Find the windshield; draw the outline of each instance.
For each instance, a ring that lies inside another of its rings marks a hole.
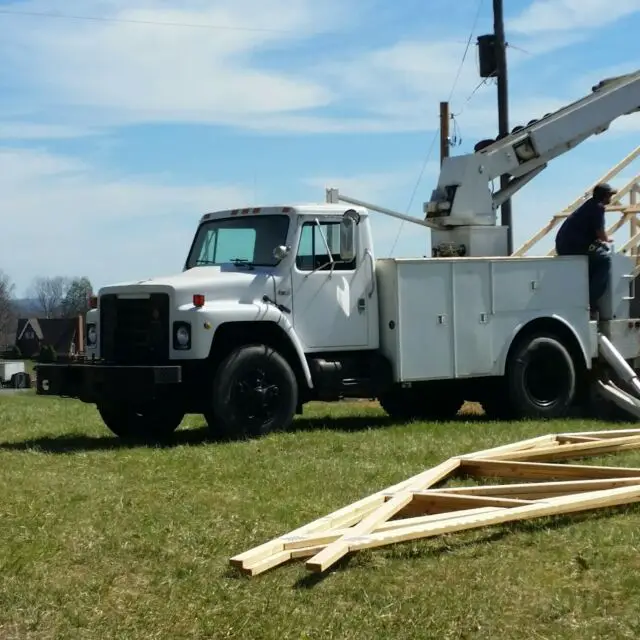
[[[289,217],[285,215],[253,215],[207,221],[200,226],[188,258],[186,268],[190,269],[197,266],[221,265],[226,263],[245,264],[256,266],[275,266],[278,261],[273,255],[274,248],[286,244],[289,222]]]

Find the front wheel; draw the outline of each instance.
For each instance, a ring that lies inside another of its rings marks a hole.
[[[248,345],[236,349],[220,364],[213,381],[213,400],[211,409],[207,414],[207,420],[215,433],[230,437],[259,436],[277,430],[285,430],[289,428],[294,418],[298,402],[298,386],[295,374],[286,359],[272,348],[264,345]]]
[[[105,424],[113,433],[121,438],[148,441],[160,441],[168,437],[178,428],[186,413],[176,405],[158,402],[149,404],[143,407],[133,407],[116,404],[101,404],[97,406],[98,411]]]

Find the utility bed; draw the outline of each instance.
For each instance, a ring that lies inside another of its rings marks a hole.
[[[590,322],[588,296],[587,262],[585,257],[568,256],[564,257],[517,257],[405,259],[380,259],[376,265],[380,310],[380,349],[395,366],[394,379],[403,382],[502,375],[509,345],[519,329],[537,318],[555,318],[574,334],[587,362],[597,355],[596,322]],[[613,294],[622,299],[628,283],[624,277],[630,266],[623,255],[612,272]],[[612,324],[614,337],[624,337],[625,351],[638,353],[637,334],[630,340],[626,322]],[[615,317],[615,305],[609,304]]]

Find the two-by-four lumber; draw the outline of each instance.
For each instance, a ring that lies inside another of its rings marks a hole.
[[[622,437],[612,438],[605,441],[600,440],[573,444],[565,444],[520,451],[497,453],[490,457],[494,459],[531,461],[536,460],[560,460],[578,457],[595,456],[607,453],[619,452],[640,448],[640,434]]]
[[[549,434],[507,444],[459,456],[461,460],[480,458],[489,458],[499,454],[511,452],[527,450],[546,445],[551,446],[556,439],[556,434]]]
[[[395,496],[367,516],[353,528],[349,535],[355,537],[370,534],[377,526],[395,515],[413,500],[414,492],[426,489],[448,476],[460,466],[460,459],[452,458],[427,471],[418,481],[414,481],[408,486],[397,492]],[[340,538],[326,546],[322,551],[306,562],[308,569],[323,571],[349,553],[349,548],[344,539]]]
[[[426,527],[455,527],[449,531],[523,518],[518,514],[544,513],[520,510],[531,507],[546,507],[559,496],[570,501],[565,513],[575,510],[571,505],[585,505],[579,500],[590,495],[604,496],[605,491],[591,492],[585,482],[594,481],[593,488],[617,487],[621,484],[635,483],[640,476],[640,469],[551,464],[529,460],[577,457],[640,447],[640,428],[612,431],[568,433],[542,436],[452,458],[439,465],[355,502],[288,533],[231,558],[231,564],[253,575],[295,558],[312,556],[306,567],[315,571],[323,571],[371,536],[378,547],[379,537],[394,534],[413,535]],[[569,489],[568,483],[546,483],[546,488],[535,485],[512,485],[512,491],[484,488],[430,489],[444,479],[456,475],[517,479],[582,481]],[[448,513],[438,513],[400,520],[390,519],[411,510],[412,506],[422,515],[426,510],[439,511],[449,509]],[[567,491],[584,491],[583,496],[566,495]],[[635,494],[629,493],[623,502],[635,501]],[[439,529],[432,529],[428,535],[438,535]],[[508,519],[485,521],[492,516]],[[496,506],[501,498],[509,501]],[[529,504],[516,506],[518,500]],[[465,508],[460,498],[467,498]],[[636,489],[623,485],[622,489]],[[610,502],[595,505],[607,506]],[[491,496],[494,502],[486,502]]]
[[[391,492],[399,491],[408,487],[416,487],[420,489],[425,489],[436,484],[446,477],[460,465],[459,459],[453,457],[436,467],[428,469],[405,480],[373,494],[335,511],[314,521],[231,558],[230,563],[238,568],[242,568],[268,558],[274,554],[284,552],[284,540],[292,537],[320,531],[326,531],[336,527],[341,527],[353,525],[385,504],[385,495]],[[285,554],[284,559],[278,564],[288,561]]]
[[[559,464],[538,462],[526,462],[483,459],[485,460],[464,459],[458,470],[458,475],[466,475],[477,478],[500,478],[541,480],[545,478],[549,480],[576,479],[598,479],[631,478],[640,476],[640,468],[580,465]]]
[[[626,436],[640,435],[640,429],[634,428],[630,428],[626,429],[598,431],[574,432],[564,433],[557,434],[557,437],[586,436],[604,439],[621,437]]]
[[[350,552],[420,539],[482,527],[501,524],[509,522],[590,510],[632,503],[640,500],[640,486],[632,486],[600,491],[593,491],[574,496],[564,496],[519,507],[501,509],[497,512],[470,516],[466,515],[440,523],[421,525],[405,528],[383,533],[373,533],[367,536],[348,537],[343,540],[348,543]],[[323,571],[320,566],[307,563],[308,568],[315,571]]]
[[[485,497],[505,497],[529,500],[543,499],[565,495],[597,490],[609,489],[626,486],[640,485],[640,472],[637,477],[610,479],[602,479],[559,481],[555,482],[551,481],[535,483],[515,483],[496,485],[487,485],[444,488],[438,490],[438,494],[444,494]]]
[[[284,543],[285,550],[264,558],[244,563],[239,569],[246,575],[255,576],[294,559],[305,558],[313,556],[320,552],[326,544],[349,534],[353,529],[335,529],[330,531],[306,534],[295,537]],[[443,521],[459,517],[459,513],[446,513],[399,520],[391,520],[381,524],[375,531],[376,533],[409,527],[424,524],[431,522]],[[498,507],[485,507],[465,510],[466,515],[489,513],[502,510]]]

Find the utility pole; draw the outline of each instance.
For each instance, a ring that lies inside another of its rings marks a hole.
[[[494,29],[495,41],[495,62],[497,81],[498,115],[499,137],[509,135],[508,82],[506,52],[506,43],[504,27],[503,6],[503,0],[493,0]],[[504,202],[501,207],[501,224],[508,227],[508,250],[509,256],[513,251],[512,208],[510,199]],[[501,190],[509,184],[509,177],[504,175],[500,179]]]
[[[450,110],[448,102],[440,102],[440,163],[442,166],[443,159],[449,156],[450,148],[450,133],[449,129],[450,117]]]

